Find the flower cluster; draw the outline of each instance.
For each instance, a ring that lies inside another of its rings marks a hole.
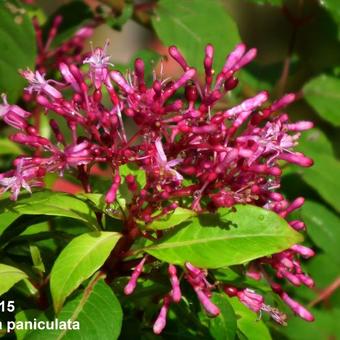
[[[193,209],[197,212],[214,211],[221,207],[231,207],[237,203],[246,203],[270,209],[284,218],[303,204],[303,197],[290,203],[276,190],[280,188],[281,165],[283,161],[307,167],[312,165],[312,160],[294,150],[301,132],[312,127],[309,121],[290,122],[287,114],[278,112],[295,100],[295,94],[288,94],[268,105],[268,93],[264,91],[234,107],[227,107],[224,96],[238,85],[236,73],[256,57],[256,49],[247,50],[245,44],[239,44],[228,56],[221,71],[217,73],[213,70],[214,48],[210,45],[206,46],[204,62],[204,79],[189,65],[176,47],[170,47],[169,53],[184,70],[180,79],[160,79],[155,76],[150,87],[145,80],[144,61],[136,59],[133,72],[126,77],[114,69],[104,49],[98,48],[83,62],[89,66],[88,72],[71,63],[60,62],[59,69],[64,81],[60,83],[45,79],[40,71],[24,71],[23,75],[29,82],[27,90],[41,109],[64,118],[71,137],[67,138],[55,119],[49,121],[55,138],[49,139],[42,137],[30,121],[31,113],[5,101],[0,107],[0,114],[6,123],[18,130],[10,139],[34,150],[34,156],[22,155],[14,161],[15,169],[0,175],[2,191],[12,191],[12,199],[16,200],[21,188],[31,191],[31,186],[42,186],[44,175],[53,172],[62,176],[66,170],[76,175],[87,193],[92,191],[90,183],[91,169],[98,164],[106,164],[112,175],[112,185],[107,189],[106,200],[108,207],[115,201],[121,183],[126,183],[132,197],[124,221],[127,234],[154,239],[162,236],[162,232],[140,231],[137,223],[147,224],[180,206]],[[296,244],[286,251],[253,261],[249,265],[247,274],[254,279],[266,278],[274,291],[296,314],[309,321],[313,319],[312,315],[290,297],[269,277],[269,273],[276,273],[277,279],[286,279],[294,285],[313,286],[313,281],[302,270],[298,257],[310,257],[314,253],[309,249]],[[219,310],[210,299],[216,284],[209,284],[206,271],[186,263],[183,277],[195,292],[204,309],[212,316],[219,315]],[[285,317],[278,310],[265,304],[263,298],[251,290],[228,286],[224,289],[229,296],[234,296],[256,313],[267,311],[277,322],[285,324]],[[165,326],[167,313],[171,303],[178,303],[181,298],[180,282],[175,265],[169,265],[168,272],[172,289],[163,299],[163,304],[153,330],[158,334]],[[145,171],[146,183],[141,188],[134,174],[123,176],[120,171],[121,165],[132,163]],[[146,261],[145,256],[135,268],[125,289],[127,295],[133,293]],[[305,229],[302,220],[289,221],[292,228],[299,230]],[[129,242],[119,252],[128,252]]]

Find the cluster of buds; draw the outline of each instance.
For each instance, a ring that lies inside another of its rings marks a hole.
[[[35,32],[38,50],[38,54],[36,62],[36,67],[38,71],[42,73],[55,68],[62,62],[71,64],[72,63],[80,64],[84,57],[82,54],[87,39],[92,36],[94,29],[94,24],[89,24],[81,28],[70,38],[56,47],[52,47],[53,41],[58,33],[58,31],[63,20],[63,16],[59,15],[54,18],[54,19],[47,35],[46,41],[44,42],[43,31],[36,17],[33,18],[33,24]]]
[[[81,182],[86,192],[93,191],[90,184],[91,170],[98,164],[105,164],[111,173],[112,185],[107,188],[106,201],[108,208],[115,200],[121,183],[126,183],[131,195],[124,221],[127,231],[138,230],[141,223],[146,225],[156,218],[172,212],[179,206],[192,209],[197,212],[214,211],[221,207],[231,207],[237,203],[251,204],[272,210],[284,218],[303,204],[303,199],[299,198],[290,203],[279,193],[282,161],[305,167],[312,166],[312,160],[301,153],[294,151],[301,131],[311,128],[313,123],[306,121],[290,122],[287,114],[278,112],[295,100],[295,94],[288,94],[271,104],[266,104],[269,94],[264,91],[231,108],[225,102],[226,94],[237,86],[236,72],[256,57],[256,49],[247,50],[245,44],[239,44],[227,57],[222,70],[217,74],[213,69],[214,48],[210,45],[206,46],[204,62],[205,76],[202,80],[194,68],[190,67],[176,47],[170,47],[169,53],[183,69],[183,75],[178,79],[160,79],[155,74],[151,87],[146,83],[144,72],[144,63],[140,58],[135,61],[134,70],[125,77],[113,68],[105,49],[97,48],[83,62],[89,65],[88,71],[84,71],[72,63],[59,62],[59,70],[64,80],[60,83],[53,80],[46,80],[41,72],[24,71],[23,76],[30,82],[26,89],[39,108],[47,113],[52,112],[65,120],[69,137],[60,128],[56,120],[50,119],[50,125],[55,137],[48,139],[40,135],[38,130],[30,122],[31,113],[7,102],[5,97],[0,109],[0,115],[6,123],[19,130],[10,139],[33,149],[32,155],[22,155],[13,162],[16,169],[0,174],[1,191],[12,191],[12,199],[16,200],[21,188],[31,191],[31,186],[41,186],[46,173],[54,172],[62,176],[66,170],[73,173]],[[249,269],[251,277],[260,278],[268,265],[275,270],[279,279],[286,278],[294,284],[313,285],[312,280],[302,272],[298,256],[310,257],[313,251],[297,245],[284,252],[251,262]],[[220,310],[210,301],[212,286],[206,279],[207,272],[186,263],[184,277],[193,288],[204,309],[212,316],[217,316]],[[175,267],[170,264],[169,273],[172,291],[164,297],[162,307],[154,328],[155,333],[159,333],[165,326],[167,312],[171,303],[180,301],[181,293]],[[269,311],[275,320],[284,323],[275,309],[269,309],[256,294],[246,290],[235,294],[241,301],[254,311]],[[146,182],[141,188],[133,174],[123,175],[119,168],[125,164],[134,164],[145,172]],[[145,262],[145,258],[135,269],[125,290],[126,295],[134,291]],[[278,295],[300,316],[306,316],[286,294],[280,291]],[[147,230],[136,234],[154,240],[162,236],[163,232],[156,232]],[[305,227],[301,220],[290,221],[291,228],[301,230]]]

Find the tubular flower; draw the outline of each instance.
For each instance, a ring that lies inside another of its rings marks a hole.
[[[53,114],[64,120],[69,131],[65,136],[55,119],[49,121],[54,138],[46,139],[30,123],[31,113],[8,103],[3,96],[4,104],[0,105],[0,115],[6,123],[20,130],[10,139],[33,149],[33,157],[20,157],[14,161],[15,169],[0,175],[1,191],[12,191],[12,199],[17,199],[20,189],[40,185],[46,173],[54,172],[62,176],[65,171],[75,173],[87,192],[91,192],[90,179],[93,165],[104,164],[110,169],[112,182],[106,190],[105,201],[108,208],[115,202],[121,185],[125,183],[132,197],[126,212],[126,225],[132,230],[141,224],[147,225],[179,207],[190,208],[197,212],[214,211],[221,207],[230,207],[238,203],[252,204],[275,212],[283,218],[302,206],[304,200],[300,197],[290,203],[279,192],[283,162],[287,162],[307,167],[312,165],[312,160],[295,150],[301,132],[312,127],[312,122],[290,122],[288,114],[278,112],[296,99],[294,94],[287,94],[273,103],[268,103],[269,95],[264,91],[231,108],[221,100],[238,85],[237,72],[256,57],[256,49],[247,50],[245,44],[239,44],[227,57],[220,72],[213,72],[214,47],[210,44],[206,47],[204,61],[205,74],[203,84],[198,80],[197,71],[189,65],[176,47],[170,47],[169,52],[184,71],[178,79],[159,79],[155,75],[150,85],[145,77],[145,64],[140,58],[135,61],[134,70],[126,77],[113,68],[105,49],[97,48],[83,62],[89,65],[88,71],[81,70],[75,64],[60,62],[59,69],[64,81],[60,84],[44,78],[40,67],[36,72],[24,71],[23,75],[29,82],[28,91],[32,93],[32,100],[40,110]],[[181,301],[181,279],[187,281],[194,291],[204,310],[211,316],[217,316],[221,311],[211,300],[212,291],[220,285],[208,283],[208,272],[186,262],[182,269],[184,275],[178,275],[178,269],[171,263],[168,269],[170,291],[163,299],[163,305],[154,326],[154,333],[159,334],[165,326],[167,313],[172,304]],[[312,250],[297,244],[285,251],[252,261],[248,265],[248,275],[258,280],[269,276],[268,266],[279,281],[285,279],[294,285],[313,286],[313,280],[301,270],[300,257],[308,258],[314,254]],[[226,289],[227,295],[237,297],[242,303],[256,313],[267,312],[278,322],[284,324],[286,318],[278,310],[265,304],[262,297],[249,289],[234,288]],[[305,319],[312,320],[311,314],[273,283],[272,288],[278,295],[296,314]],[[124,292],[132,295],[145,264],[145,257],[134,269]],[[139,184],[135,175],[122,173],[121,167],[127,164],[139,167],[145,174],[145,183]],[[306,227],[301,220],[291,220],[289,225],[298,232]],[[154,233],[147,228],[138,235],[154,239]],[[103,92],[107,93],[109,100],[102,100]],[[124,126],[129,119],[132,123],[127,130]]]

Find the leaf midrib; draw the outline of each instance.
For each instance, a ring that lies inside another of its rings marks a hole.
[[[280,235],[276,234],[256,234],[258,235],[250,234],[244,234],[240,236],[236,235],[229,237],[224,236],[211,238],[203,240],[202,239],[194,240],[189,240],[181,242],[180,241],[174,242],[161,243],[159,244],[150,246],[142,249],[142,250],[146,250],[174,248],[202,243],[206,243],[218,241],[234,239],[241,238],[257,238],[262,237],[283,238],[291,238],[290,236],[283,234]]]

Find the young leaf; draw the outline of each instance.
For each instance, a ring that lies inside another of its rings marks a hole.
[[[232,209],[221,209],[219,214],[206,214],[196,217],[172,230],[161,239],[143,250],[159,259],[170,263],[181,264],[187,261],[199,267],[214,268],[244,263],[254,259],[284,250],[301,241],[302,236],[291,228],[286,221],[273,212],[251,205],[237,205]]]
[[[57,259],[53,266],[50,277],[50,285],[54,308],[56,312],[59,312],[65,300],[81,283],[87,279],[102,266],[117,242],[122,235],[114,232],[92,232],[83,234],[73,239],[63,250]]]
[[[340,79],[332,76],[326,75],[321,75],[309,81],[303,88],[304,94],[306,100],[315,110],[321,117],[330,123],[336,126],[340,126],[340,114],[339,110],[340,102]]]
[[[201,70],[202,61],[204,57],[204,49],[206,44],[210,43],[217,47],[215,53],[215,64],[214,68],[218,70],[222,67],[226,53],[230,52],[240,40],[237,27],[220,2],[216,0],[198,0],[184,1],[162,0],[157,3],[156,14],[152,21],[154,27],[158,36],[166,46],[175,45],[179,48],[186,58],[190,65],[195,67]]]
[[[228,299],[233,308],[236,315],[237,321],[237,326],[240,331],[249,339],[254,340],[270,340],[272,339],[268,330],[263,321],[257,319],[257,315],[246,307],[235,298],[230,298],[232,299]]]
[[[33,245],[29,245],[31,246],[29,247],[32,259],[33,264],[33,268],[37,270],[39,272],[43,273],[45,272],[45,268],[41,255],[40,251],[38,247]]]
[[[3,264],[0,264],[0,278],[1,276],[0,285],[0,295],[2,295],[5,293],[13,286],[18,282],[26,278],[27,277],[26,273],[25,273],[17,268]]]
[[[36,46],[35,35],[31,20],[25,11],[21,11],[18,4],[11,1],[0,1],[0,48],[1,52],[0,57],[0,74],[2,75],[0,79],[0,93],[7,93],[9,102],[15,102],[18,98],[25,84],[25,80],[18,74],[18,69],[23,69],[27,67],[34,68],[34,64],[36,55]]]
[[[48,340],[55,340],[88,339],[113,340],[117,339],[120,333],[122,322],[122,310],[119,302],[112,290],[102,279],[98,280],[94,278],[85,289],[82,294],[79,294],[76,298],[65,304],[65,305],[58,315],[58,321],[66,321],[70,320],[79,322],[79,330],[56,330],[48,331]],[[46,330],[37,330],[29,333],[24,340],[43,339],[46,335]]]
[[[306,201],[301,210],[301,214],[303,219],[307,226],[307,230],[308,234],[316,245],[322,249],[326,253],[333,257],[333,259],[339,261],[340,228],[340,218],[335,214],[324,206],[318,203],[310,201]]]

